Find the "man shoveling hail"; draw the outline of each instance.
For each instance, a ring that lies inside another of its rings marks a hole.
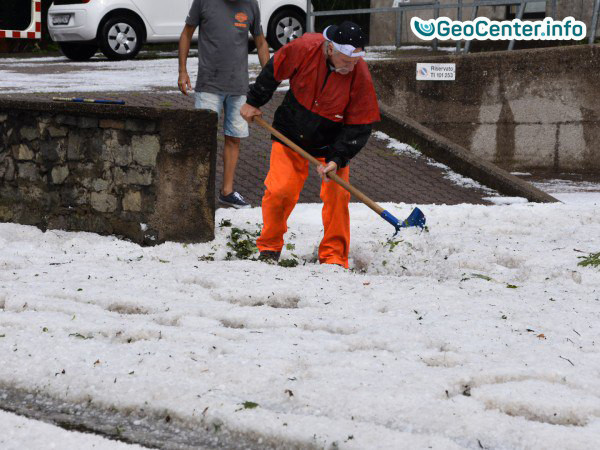
[[[367,65],[363,59],[366,37],[358,25],[344,21],[341,25],[328,27],[323,34],[306,34],[283,47],[272,57],[248,91],[246,103],[241,109],[241,116],[249,122],[261,114],[260,108],[270,100],[282,80],[290,79],[290,89],[276,111],[273,127],[322,162],[317,171],[322,179],[320,196],[324,203],[322,214],[324,236],[319,247],[319,262],[326,264],[336,264],[347,268],[350,239],[349,193],[339,185],[328,180],[327,173],[334,172],[346,182],[349,178],[349,162],[366,144],[371,133],[373,123],[381,120],[375,91]],[[287,230],[287,220],[295,206],[309,172],[309,162],[273,136],[269,170],[265,183],[266,189],[262,200],[263,230],[257,241],[261,260],[278,260],[284,244],[283,236]]]

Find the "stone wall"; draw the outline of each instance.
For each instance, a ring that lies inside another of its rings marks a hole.
[[[185,242],[207,241],[214,238],[214,195],[217,121],[216,114],[205,111],[162,110],[136,107],[0,100],[0,221],[32,225],[42,228],[114,234],[144,245],[151,245],[170,240]]]
[[[469,150],[476,155],[505,169],[522,171],[535,170],[589,172],[598,173],[600,169],[600,45],[580,45],[546,49],[483,53],[457,56],[423,57],[371,64],[371,69],[380,101],[399,114],[407,116]],[[416,65],[421,62],[456,63],[456,81],[416,81]]]

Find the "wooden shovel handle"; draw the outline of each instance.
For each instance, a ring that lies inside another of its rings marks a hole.
[[[286,145],[316,166],[322,165],[316,158],[294,143],[280,132],[275,129],[259,116],[255,116],[253,119],[256,123],[267,130],[273,135],[286,144]],[[380,216],[384,209],[352,185],[341,178],[335,173],[330,172],[326,175],[333,181],[340,185],[348,191],[355,197],[374,211]]]

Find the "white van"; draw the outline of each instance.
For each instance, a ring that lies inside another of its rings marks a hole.
[[[177,42],[193,0],[54,0],[48,12],[48,28],[51,38],[58,43],[64,55],[73,60],[88,60],[100,49],[106,57],[112,60],[130,59],[135,57],[144,43],[164,43]],[[304,33],[306,22],[306,0],[258,0],[261,13],[262,26],[269,43],[275,50]]]

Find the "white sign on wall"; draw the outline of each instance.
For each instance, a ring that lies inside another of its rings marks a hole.
[[[417,70],[416,79],[428,81],[430,80],[443,81],[454,81],[456,76],[456,67],[455,63],[447,63],[443,64],[433,63],[417,63]]]

